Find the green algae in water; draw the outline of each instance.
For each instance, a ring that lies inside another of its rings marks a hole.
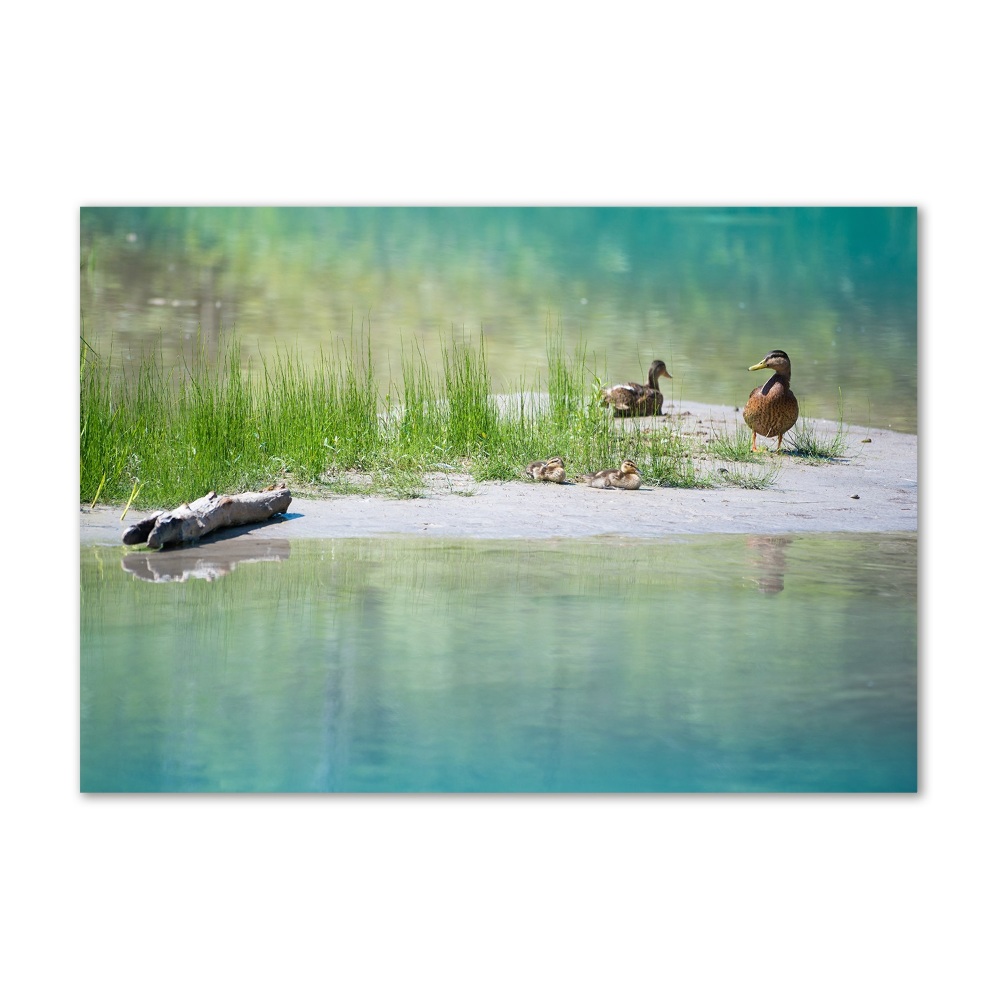
[[[688,536],[657,541],[620,539],[489,542],[392,538],[205,545],[169,555],[99,547],[81,549],[81,787],[84,791],[265,792],[913,792],[917,785],[916,535]]]

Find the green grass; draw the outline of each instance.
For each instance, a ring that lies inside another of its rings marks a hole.
[[[792,454],[813,464],[835,461],[845,457],[848,450],[848,444],[843,428],[843,400],[841,395],[837,430],[831,435],[821,435],[815,431],[814,424],[802,416],[789,434],[790,442],[793,448]]]
[[[81,339],[80,502],[168,508],[215,490],[219,493],[261,489],[281,479],[301,494],[376,494],[409,499],[425,495],[425,476],[443,473],[455,494],[473,494],[465,477],[455,487],[447,477],[466,473],[475,481],[519,479],[528,461],[561,453],[570,476],[619,465],[626,456],[638,464],[646,484],[679,487],[708,487],[714,479],[698,470],[690,448],[667,419],[650,427],[611,419],[593,389],[601,381],[595,359],[581,346],[567,356],[558,335],[549,335],[546,378],[503,388],[504,403],[491,381],[484,340],[454,339],[440,344],[440,357],[434,366],[420,348],[401,349],[400,379],[382,393],[376,379],[368,340],[351,340],[307,366],[297,354],[288,351],[241,367],[239,343],[234,340],[210,354],[202,344],[171,367],[155,349],[128,366],[100,357]]]
[[[721,429],[714,427],[705,445],[705,449],[709,455],[724,461],[735,462],[747,464],[763,461],[763,453],[751,451],[751,432],[741,420],[735,421],[731,433],[728,427]]]
[[[753,489],[760,490],[768,488],[776,482],[780,469],[776,462],[772,462],[768,467],[763,469],[756,465],[739,463],[717,469],[718,482],[731,486],[735,486],[746,489]]]
[[[834,461],[845,457],[848,449],[847,441],[842,432],[842,427],[832,436],[818,434],[809,420],[800,419],[799,425],[789,437],[792,448],[791,454],[813,464]]]
[[[754,478],[748,471],[753,464],[771,461],[775,455],[782,454],[814,464],[838,460],[847,454],[848,444],[843,428],[842,408],[836,432],[832,435],[824,435],[817,432],[813,423],[801,415],[794,427],[784,437],[782,448],[779,452],[761,444],[762,439],[758,436],[758,452],[751,451],[751,433],[741,420],[735,421],[732,430],[715,428],[705,445],[706,454],[723,461],[737,463],[746,467],[743,474],[726,478],[726,482],[733,482],[744,475]]]

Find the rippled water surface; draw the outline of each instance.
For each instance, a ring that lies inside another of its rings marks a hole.
[[[253,536],[160,555],[105,546],[81,549],[81,786],[84,791],[395,792],[916,791],[917,774],[917,545],[915,535],[840,536],[691,536],[655,542],[613,539],[540,543],[387,539],[255,543]]]
[[[792,357],[794,387],[805,417],[837,418],[841,408],[848,423],[917,431],[917,212],[906,208],[86,208],[81,211],[81,317],[87,341],[100,352],[126,362],[157,345],[168,362],[200,336],[210,344],[235,334],[250,365],[287,350],[337,357],[337,345],[362,334],[371,340],[373,362],[384,389],[399,375],[401,354],[416,343],[434,363],[443,337],[484,335],[496,392],[546,372],[546,331],[559,330],[570,347],[584,341],[601,378],[644,380],[651,360],[663,357],[674,378],[669,389],[675,399],[741,405],[757,382],[746,369],[776,347]]]

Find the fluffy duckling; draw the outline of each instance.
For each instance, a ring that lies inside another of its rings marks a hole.
[[[531,462],[525,469],[525,473],[529,478],[559,483],[565,482],[566,476],[563,460],[559,455],[548,459]]]
[[[601,406],[612,406],[614,416],[651,416],[661,414],[664,396],[659,389],[659,381],[660,377],[672,378],[662,360],[655,360],[649,368],[647,384],[643,385],[633,382],[619,384],[607,387],[602,390]]]
[[[641,475],[635,464],[626,458],[621,464],[620,469],[608,469],[593,473],[581,475],[578,480],[583,484],[593,488],[604,489],[612,488],[626,490],[634,490],[639,489],[641,482]]]
[[[765,438],[778,437],[776,450],[780,450],[783,436],[795,423],[799,412],[797,400],[790,388],[791,360],[783,350],[773,350],[760,362],[747,370],[754,371],[766,368],[773,369],[774,373],[764,385],[753,390],[743,411],[744,420],[752,431],[752,452],[757,450],[756,439],[758,434]]]

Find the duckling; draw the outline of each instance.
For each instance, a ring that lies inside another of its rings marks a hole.
[[[625,459],[621,464],[620,469],[607,469],[594,473],[584,474],[579,477],[579,481],[583,484],[593,488],[604,489],[612,488],[626,490],[634,490],[639,489],[641,482],[641,475],[637,467],[632,461]]]
[[[566,474],[562,457],[556,456],[548,459],[531,462],[525,469],[525,474],[532,479],[561,483],[565,482]]]
[[[756,439],[758,434],[766,438],[778,437],[776,450],[780,450],[783,436],[795,423],[799,412],[797,400],[790,388],[791,360],[783,350],[773,350],[760,362],[747,370],[754,371],[766,368],[774,369],[774,373],[763,386],[755,388],[751,393],[743,411],[744,420],[752,431],[752,452],[757,450]]]
[[[613,416],[653,416],[662,413],[663,396],[659,389],[659,381],[660,377],[672,378],[662,360],[655,360],[649,368],[647,384],[643,385],[633,382],[619,384],[607,387],[602,390],[601,406],[613,406]]]

